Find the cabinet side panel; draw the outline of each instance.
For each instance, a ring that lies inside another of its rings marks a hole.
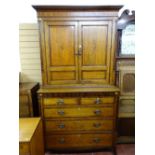
[[[43,130],[42,123],[40,120],[40,123],[39,123],[37,128],[34,134],[30,143],[30,145],[31,155],[44,155],[44,150],[43,135]]]

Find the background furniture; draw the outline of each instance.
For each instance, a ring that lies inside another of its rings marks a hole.
[[[120,60],[118,66],[119,75],[119,79],[120,95],[119,104],[118,123],[118,142],[121,143],[132,143],[134,142],[135,130],[135,69],[134,60]]]
[[[117,68],[118,73],[117,80],[117,85],[119,86],[120,90],[119,108],[119,112],[118,117],[119,117],[118,122],[118,142],[121,143],[132,143],[134,142],[135,130],[135,13],[136,12],[132,11],[132,15],[129,15],[129,10],[124,10],[124,11],[118,20],[117,24],[118,34],[118,39]]]
[[[20,83],[19,86],[19,117],[26,117],[39,116],[39,110],[37,95],[37,91],[39,88],[39,83]]]
[[[58,151],[70,150],[84,150],[110,148],[115,152],[116,128],[117,105],[119,90],[115,85],[115,74],[116,30],[116,23],[119,10],[122,6],[33,6],[37,11],[40,32],[41,50],[41,64],[43,85],[38,92],[40,104],[40,110],[44,125],[45,144],[45,148]]]
[[[40,118],[20,118],[19,121],[19,155],[44,155],[44,150],[43,133],[42,122]]]

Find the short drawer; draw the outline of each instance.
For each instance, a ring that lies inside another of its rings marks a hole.
[[[110,131],[108,130],[112,131],[113,127],[113,120],[111,119],[104,120],[102,119],[84,120],[70,120],[66,119],[68,120],[45,120],[45,129],[46,133],[50,133],[60,131],[61,133],[61,131],[65,132],[66,130],[66,132],[71,131],[89,131],[89,130],[93,131],[97,131],[101,130],[102,131]]]
[[[30,152],[29,143],[20,143],[19,146],[19,155],[30,155]]]
[[[107,107],[93,108],[95,107],[91,108],[82,107],[78,108],[44,108],[44,117],[47,118],[52,117],[50,118],[54,117],[53,118],[57,117],[61,118],[59,117],[89,117],[94,116],[92,117],[97,116],[95,117],[102,116],[109,117],[113,116],[113,115],[114,112],[113,107]]]
[[[62,135],[56,135],[46,136],[46,144],[47,148],[68,148],[91,147],[96,147],[98,146],[103,147],[107,147],[112,146],[112,134],[97,134],[93,133],[95,134],[74,134],[68,135],[70,134]]]
[[[113,104],[114,102],[114,97],[102,97],[98,98],[100,97],[93,98],[95,97],[91,98],[93,97],[89,98],[81,98],[81,104],[84,105],[96,105],[109,104]]]
[[[43,105],[46,106],[50,106],[59,105],[57,106],[66,105],[77,105],[79,103],[78,100],[79,102],[78,98],[43,98]]]

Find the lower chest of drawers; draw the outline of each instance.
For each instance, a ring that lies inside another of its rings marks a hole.
[[[114,143],[115,129],[116,105],[116,96],[79,96],[81,97],[73,96],[63,96],[41,95],[40,100],[40,109],[44,124],[45,145],[46,149],[57,150],[70,149],[68,150],[75,149],[80,149],[99,148],[112,147]]]

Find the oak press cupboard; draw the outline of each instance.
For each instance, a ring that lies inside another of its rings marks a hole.
[[[32,6],[37,12],[40,34],[41,54],[42,86],[38,92],[40,107],[40,112],[43,120],[45,143],[46,150],[61,151],[68,151],[79,150],[79,151],[109,148],[115,153],[116,125],[117,105],[119,90],[115,85],[115,65],[116,41],[116,24],[118,17],[118,11],[123,6]]]

